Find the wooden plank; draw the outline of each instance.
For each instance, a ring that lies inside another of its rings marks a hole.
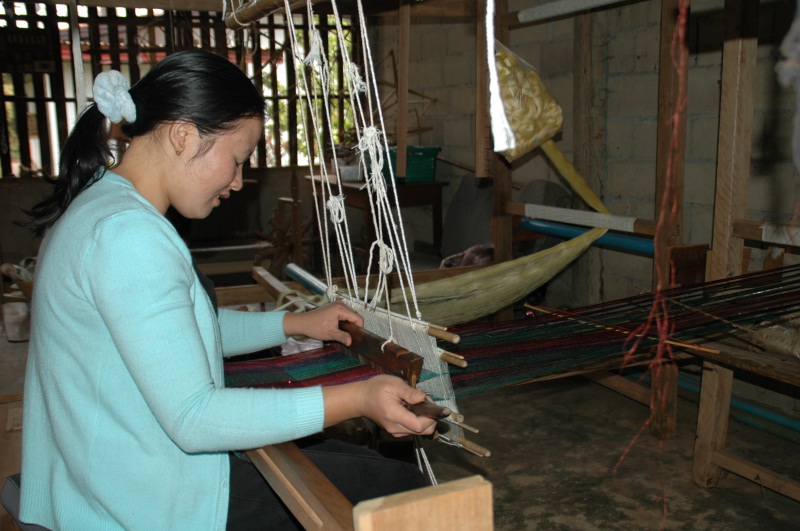
[[[646,387],[620,375],[608,372],[589,375],[589,378],[593,381],[647,406],[650,406],[651,396],[650,390]]]
[[[217,0],[80,0],[79,5],[94,7],[96,6],[112,8],[116,7],[127,8],[139,8],[190,11],[221,11],[222,7],[221,3]],[[41,0],[45,4],[64,4],[63,0]],[[283,7],[283,1],[279,4]]]
[[[242,273],[249,272],[253,266],[253,260],[247,260],[243,261],[216,262],[200,263],[197,264],[198,269],[207,275],[217,275],[233,273]]]
[[[289,287],[274,276],[262,267],[257,266],[251,268],[251,274],[258,284],[272,296],[276,299],[282,294],[292,290]],[[307,310],[311,310],[317,307],[300,297],[288,295],[286,298],[288,302],[292,302],[297,309]]]
[[[246,285],[244,286],[235,286],[215,288],[215,293],[217,298],[218,306],[222,307],[231,306],[237,306],[255,303],[275,302],[275,298],[268,294],[261,286],[255,285]]]
[[[491,129],[491,123],[489,115],[488,90],[489,83],[488,74],[488,58],[486,42],[486,29],[485,20],[486,0],[477,0],[477,12],[481,15],[476,18],[476,69],[475,112],[475,167],[474,172],[476,178],[486,178],[491,176],[491,167],[493,155]]]
[[[662,0],[660,20],[660,44],[657,122],[655,216],[657,223],[655,240],[654,273],[654,288],[669,286],[670,263],[669,248],[682,245],[684,169],[686,125],[686,110],[681,98],[685,95],[688,68],[686,46],[673,46],[675,32],[678,27],[679,0]],[[651,405],[653,418],[650,427],[651,433],[660,439],[668,439],[675,436],[677,419],[677,368],[673,365],[665,365],[652,372],[652,388],[656,395]],[[674,59],[673,53],[677,50],[680,56]]]
[[[247,455],[301,524],[308,530],[346,530],[353,529],[353,512],[352,505],[343,495],[294,443],[286,442],[248,451]]]
[[[705,361],[703,365],[703,371],[700,395],[693,465],[693,478],[696,483],[704,487],[717,486],[723,470],[714,463],[714,453],[724,448],[727,436],[733,375],[732,371],[709,361]]]
[[[424,529],[493,530],[492,485],[481,476],[472,476],[438,485],[409,491],[362,502],[356,505],[352,512],[356,531],[413,531]]]
[[[800,387],[800,361],[797,357],[781,355],[770,352],[762,351],[754,352],[723,343],[710,342],[702,345],[719,352],[707,351],[696,351],[697,355],[707,360],[731,369],[737,369],[774,379],[791,385]]]
[[[742,270],[741,262],[743,241],[732,234],[735,220],[745,219],[752,146],[752,127],[754,104],[755,74],[757,55],[758,0],[726,0],[724,9],[726,18],[722,65],[722,79],[716,178],[714,219],[712,241],[713,251],[709,265],[707,280],[715,280],[738,275]]]
[[[800,483],[784,475],[775,472],[733,454],[725,450],[716,450],[713,455],[713,463],[718,466],[739,475],[764,487],[780,493],[795,500],[800,501]]]
[[[512,216],[506,213],[505,206],[511,198],[512,190],[512,178],[510,166],[499,156],[495,155],[492,162],[493,210],[491,221],[491,230],[495,262],[499,263],[508,261],[513,258],[512,225]],[[513,318],[513,306],[508,306],[495,314],[495,320],[509,320]],[[508,27],[496,26],[496,39],[502,43],[507,44],[509,36]],[[496,16],[501,17],[508,13],[508,0],[497,0],[495,8]]]
[[[25,101],[28,95],[26,91],[25,74],[21,73],[12,73],[11,76],[13,87],[14,100],[13,105],[15,115],[13,127],[15,128],[18,140],[19,162],[22,167],[31,168],[32,166],[30,148],[30,134],[28,120],[27,104]],[[19,171],[20,173],[23,171],[21,167]]]
[[[592,141],[594,137],[592,129],[594,125],[592,110],[593,79],[592,72],[593,63],[592,42],[592,13],[577,14],[573,22],[573,31],[575,35],[575,43],[573,53],[573,112],[572,129],[574,154],[573,159],[575,169],[586,178],[588,183],[593,184],[595,190],[598,183],[590,178],[597,175],[592,164]]]
[[[651,236],[655,234],[655,221],[637,218],[635,218],[633,224],[633,233],[638,234]],[[525,203],[510,201],[506,204],[506,212],[511,215],[521,216],[525,217]]]
[[[396,178],[405,178],[407,174],[408,120],[408,104],[409,76],[411,15],[410,4],[406,2],[401,2],[398,15],[398,63],[397,86],[397,115],[395,136],[396,144]]]
[[[663,440],[674,438],[676,434],[677,414],[678,366],[674,363],[668,360],[651,369],[651,395],[649,404],[651,411],[650,433],[658,439]]]

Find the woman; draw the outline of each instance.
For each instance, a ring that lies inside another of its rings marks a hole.
[[[100,74],[94,86],[95,102],[81,115],[65,145],[53,196],[34,207],[30,226],[44,236],[37,265],[24,412],[21,520],[53,529],[213,529],[238,528],[243,520],[259,528],[291,524],[280,508],[264,510],[270,494],[252,493],[255,468],[231,456],[230,452],[303,437],[349,418],[366,416],[394,435],[433,433],[433,421],[410,414],[402,404],[422,402],[424,395],[396,378],[382,376],[354,384],[292,390],[224,389],[222,357],[256,351],[298,335],[349,343],[350,337],[338,329],[340,319],[362,324],[361,317],[340,303],[305,314],[216,311],[195,272],[189,251],[164,215],[170,206],[187,218],[204,218],[242,184],[242,166],[252,153],[263,130],[264,101],[245,75],[225,59],[196,49],[170,55],[130,89],[118,71]],[[119,164],[110,168],[106,119],[120,123],[131,142]],[[369,497],[387,493],[367,491],[350,495]],[[419,486],[419,476],[408,474],[411,486]],[[368,456],[368,470],[374,465],[374,456]],[[358,466],[348,457],[346,467]]]

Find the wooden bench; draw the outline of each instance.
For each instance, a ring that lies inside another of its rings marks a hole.
[[[758,465],[726,450],[730,407],[734,371],[743,371],[766,377],[776,381],[800,387],[800,359],[766,352],[753,352],[725,344],[711,343],[704,346],[719,350],[718,354],[703,353],[703,365],[693,467],[693,478],[696,483],[704,487],[718,486],[723,470],[727,470],[800,502],[800,482]]]
[[[328,479],[294,443],[287,442],[250,451],[246,454],[306,530],[411,531],[422,529],[436,529],[493,530],[493,508],[491,483],[479,476],[471,476],[458,480],[361,502],[354,507]]]

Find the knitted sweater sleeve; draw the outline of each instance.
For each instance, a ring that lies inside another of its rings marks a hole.
[[[287,339],[283,332],[283,319],[286,311],[258,312],[238,311],[221,308],[218,316],[222,339],[223,352],[225,356],[231,356],[249,353],[286,343]]]
[[[94,300],[120,357],[136,388],[166,433],[186,452],[222,451],[255,447],[296,438],[321,430],[324,416],[324,407],[320,387],[293,390],[225,389],[221,380],[222,341],[213,311],[200,311],[208,301],[194,301],[199,292],[190,260],[171,233],[171,227],[155,214],[147,211],[129,211],[106,219],[96,228],[94,237],[84,252],[83,283],[87,298]]]

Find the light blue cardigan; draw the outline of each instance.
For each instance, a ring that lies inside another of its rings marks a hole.
[[[81,193],[45,237],[40,250],[32,309],[32,328],[24,397],[21,520],[54,529],[85,530],[202,530],[225,529],[229,491],[229,452],[297,438],[322,430],[324,409],[321,387],[292,390],[224,389],[222,358],[279,344],[286,340],[282,330],[283,313],[220,311],[218,317],[193,269],[191,254],[171,224],[123,178],[111,172]]]

